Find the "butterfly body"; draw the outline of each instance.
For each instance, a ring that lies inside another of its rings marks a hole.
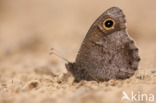
[[[129,36],[126,29],[126,22],[125,17],[123,13],[120,9],[116,7],[112,7],[103,13],[93,24],[86,35],[85,39],[84,40],[81,45],[81,47],[76,58],[76,59],[75,63],[70,63],[66,64],[66,67],[69,72],[71,72],[77,81],[84,80],[89,80],[104,81],[112,79],[125,79],[131,77],[135,72],[138,68],[138,64],[140,60],[140,58],[138,54],[138,49],[135,45],[135,43]]]

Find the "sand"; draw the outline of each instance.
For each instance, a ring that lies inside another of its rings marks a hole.
[[[117,0],[97,0],[93,1],[87,0],[83,1],[77,0],[64,0],[60,1],[54,0],[35,0],[31,1],[25,0],[16,0],[12,1],[6,0],[1,0],[0,3],[0,103],[151,103],[155,103],[156,89],[156,50],[156,22],[155,18],[156,14],[155,0],[146,1],[140,0],[135,1],[125,0],[115,1]],[[141,62],[138,71],[131,78],[124,80],[111,80],[107,82],[86,81],[82,81],[78,83],[73,82],[74,78],[66,70],[64,64],[67,62],[53,55],[49,55],[50,48],[55,48],[57,53],[65,57],[70,61],[74,61],[82,41],[86,33],[90,26],[97,17],[108,8],[113,6],[117,6],[123,9],[127,19],[129,34],[134,38],[139,49],[139,53],[141,57]],[[130,100],[125,99],[121,100],[125,92],[129,96]],[[135,94],[135,98],[130,98],[134,96]],[[142,98],[143,93],[144,97]]]

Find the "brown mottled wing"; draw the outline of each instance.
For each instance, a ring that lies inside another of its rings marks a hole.
[[[68,71],[72,73],[76,80],[80,81],[81,80],[94,80],[101,81],[113,79],[124,79],[129,77],[133,75],[137,69],[138,68],[138,64],[140,59],[138,55],[138,50],[133,40],[129,37],[127,32],[125,23],[126,23],[125,17],[123,13],[120,8],[114,7],[109,9],[100,16],[93,24],[89,30],[82,44],[76,59],[75,63],[70,63],[66,64],[66,67]],[[116,24],[115,28],[113,30],[109,31],[104,30],[101,24],[108,17],[112,18],[115,20]]]
[[[133,75],[136,70],[137,70],[139,61],[138,50],[135,45],[133,41],[134,40],[131,40],[125,32],[119,31],[117,32],[115,32],[110,35],[103,37],[101,40],[97,41],[94,47],[90,48],[83,63],[82,62],[78,65],[82,65],[84,70],[85,68],[86,72],[88,72],[90,76],[94,79],[94,78],[100,81],[112,79],[122,79],[127,78]],[[75,62],[78,63],[80,62]]]

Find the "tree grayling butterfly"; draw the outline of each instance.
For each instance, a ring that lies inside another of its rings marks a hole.
[[[101,16],[99,16],[95,22],[92,25],[88,31],[82,43],[78,53],[76,59],[73,63],[68,61],[65,65],[68,71],[74,76],[76,81],[84,80],[91,81],[89,80],[102,81],[106,81],[112,79],[125,79],[131,77],[135,72],[138,68],[138,63],[139,65],[140,58],[138,54],[138,49],[136,46],[134,41],[128,34],[126,26],[126,21],[125,16],[120,8],[116,7],[112,7],[104,12]]]

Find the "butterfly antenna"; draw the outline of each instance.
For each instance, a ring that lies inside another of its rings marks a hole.
[[[56,51],[53,47],[52,49],[51,47],[49,55],[50,53],[50,55],[54,55],[69,63],[69,61],[64,57],[58,54],[57,53],[57,49]]]

